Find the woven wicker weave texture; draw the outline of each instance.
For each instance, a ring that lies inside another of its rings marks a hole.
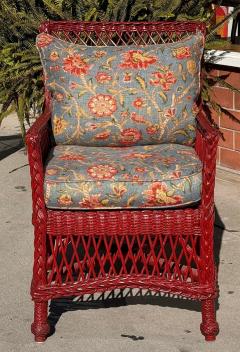
[[[75,295],[111,290],[116,288],[135,287],[173,293],[202,301],[202,320],[201,331],[207,340],[214,340],[218,330],[215,315],[214,301],[217,296],[213,249],[214,195],[216,156],[218,136],[201,110],[198,117],[197,134],[195,149],[203,164],[203,182],[201,203],[193,208],[164,210],[72,211],[48,210],[45,206],[43,194],[44,163],[52,144],[50,120],[50,96],[46,90],[45,99],[45,110],[30,129],[27,135],[27,142],[32,185],[34,237],[34,263],[31,293],[35,304],[35,311],[32,329],[36,341],[44,341],[48,335],[47,310],[48,300],[57,297]],[[67,21],[69,22],[47,22],[42,24],[40,30],[75,43],[86,45],[126,45],[133,44],[142,45],[177,41],[187,34],[199,31],[205,33],[205,25],[198,23],[185,22],[129,23],[100,23]]]

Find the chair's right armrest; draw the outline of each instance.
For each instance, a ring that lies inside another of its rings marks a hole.
[[[202,206],[210,212],[213,210],[214,202],[214,189],[215,183],[216,163],[217,149],[219,138],[219,133],[217,129],[211,123],[206,116],[203,110],[201,110],[198,115],[197,120],[197,131],[196,138],[195,149],[199,157],[202,162],[203,167],[202,182]]]
[[[37,119],[27,132],[26,139],[31,178],[32,193],[33,209],[33,224],[36,224],[37,221],[42,221],[42,217],[44,217],[45,210],[44,193],[43,185],[44,183],[44,163],[51,147],[51,130],[49,122],[51,115],[50,110],[45,110]]]

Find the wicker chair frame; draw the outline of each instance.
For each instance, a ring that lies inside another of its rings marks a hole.
[[[217,295],[216,276],[213,249],[214,211],[214,188],[218,134],[201,110],[197,118],[197,133],[195,149],[203,164],[203,178],[201,203],[196,206],[182,209],[160,210],[107,210],[71,211],[46,209],[43,190],[44,174],[44,162],[53,143],[50,120],[50,96],[46,90],[45,101],[45,110],[28,131],[27,138],[28,153],[31,177],[33,208],[34,242],[34,260],[31,293],[35,305],[32,331],[37,342],[43,342],[49,334],[48,311],[48,299],[70,296],[78,296],[111,290],[118,288],[141,288],[170,293],[201,301],[202,315],[201,331],[207,341],[215,340],[218,330],[215,314],[215,299]],[[199,31],[205,34],[205,26],[200,23],[187,22],[125,23],[101,23],[68,21],[64,22],[50,22],[42,23],[40,30],[61,38],[85,45],[109,45],[150,44],[176,41],[188,33]]]

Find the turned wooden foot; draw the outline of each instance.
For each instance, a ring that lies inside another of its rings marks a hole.
[[[205,338],[206,341],[214,341],[219,331],[219,327],[217,321],[216,322],[215,304],[215,300],[213,299],[208,299],[201,302],[202,308],[202,322],[200,326],[200,329]]]
[[[34,313],[34,321],[31,326],[31,330],[32,332],[35,336],[35,341],[38,342],[44,342],[46,339],[50,331],[50,327],[48,321],[47,323],[48,309],[48,302],[35,302]]]

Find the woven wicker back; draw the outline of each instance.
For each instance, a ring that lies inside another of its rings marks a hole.
[[[187,35],[199,31],[205,34],[205,27],[204,23],[188,22],[108,22],[103,23],[97,22],[62,21],[49,21],[43,23],[40,27],[40,32],[45,32],[64,40],[70,41],[81,45],[92,46],[104,46],[137,45],[144,45],[175,42],[181,39]]]

